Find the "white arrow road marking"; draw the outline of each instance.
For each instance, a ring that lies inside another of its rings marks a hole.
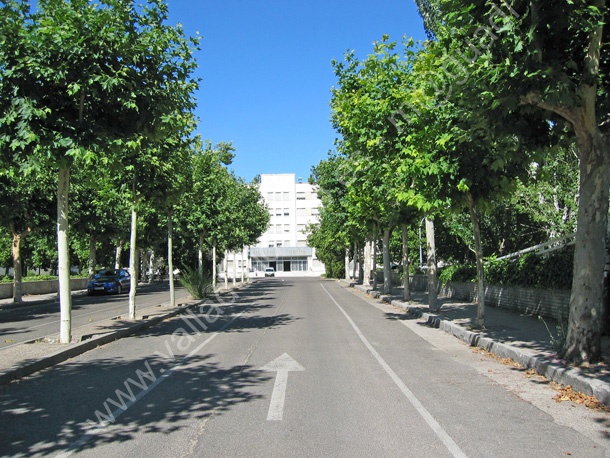
[[[276,378],[268,412],[267,421],[282,421],[283,414],[288,376],[288,372],[293,371],[303,371],[306,369],[302,366],[286,353],[285,353],[258,370],[269,372],[277,372]]]

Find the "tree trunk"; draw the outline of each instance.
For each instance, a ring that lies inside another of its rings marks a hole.
[[[383,274],[384,278],[383,291],[384,294],[391,294],[391,277],[390,254],[390,241],[391,229],[385,229],[383,233]]]
[[[121,259],[123,247],[123,241],[119,240],[117,247],[116,245],[115,258],[115,263],[114,268],[116,269],[120,269],[121,267]]]
[[[242,247],[241,258],[241,282],[244,283],[245,281],[245,269],[244,262],[246,247]]]
[[[406,224],[403,224],[401,229],[402,231],[402,253],[403,275],[403,301],[410,301],[411,299],[409,270],[408,247],[408,229]]]
[[[204,234],[202,231],[199,235],[198,257],[198,267],[200,275],[203,273],[203,256],[204,238]]]
[[[361,284],[364,280],[364,248],[362,247],[358,247],[358,280]]]
[[[377,236],[373,234],[373,289],[377,289]]]
[[[357,243],[354,243],[353,260],[353,268],[352,277],[354,282],[356,282],[357,264],[357,259],[358,247]]]
[[[223,260],[224,280],[224,284],[225,290],[228,290],[228,271],[227,273],[228,267],[228,258],[226,250],[225,253],[223,255]]]
[[[31,231],[29,228],[25,231],[21,233],[17,233],[14,223],[10,223],[10,228],[12,235],[12,250],[14,278],[13,279],[13,302],[22,302],[23,288],[22,278],[23,276],[23,267],[21,251],[21,245],[23,241]]]
[[[579,150],[580,192],[575,250],[574,255],[573,278],[570,302],[568,332],[563,351],[563,356],[572,363],[595,362],[601,360],[601,332],[603,293],[603,275],[605,260],[605,247],[608,219],[610,171],[610,160],[607,155],[610,147],[597,129],[598,136],[576,135]]]
[[[135,197],[132,204],[131,219],[130,248],[130,259],[129,268],[131,277],[130,281],[129,304],[129,317],[132,321],[136,319],[136,294],[138,275],[137,258],[136,260],[137,251],[136,247],[137,239],[137,211],[136,207],[137,203]]]
[[[349,269],[349,249],[347,248],[345,248],[345,257],[344,261],[345,269],[345,280],[349,281],[350,280]]]
[[[485,327],[485,291],[484,268],[479,222],[477,211],[472,194],[468,191],[467,197],[470,216],[472,224],[474,237],[477,272],[477,318],[476,322],[479,327]]]
[[[69,211],[69,200],[70,170],[69,166],[60,166],[59,171],[57,202],[57,236],[58,258],[59,293],[60,309],[60,343],[70,343],[71,339],[71,317],[72,301],[70,285],[70,270],[69,247],[68,235],[69,221],[68,217]]]
[[[370,240],[366,238],[364,249],[364,267],[363,286],[370,287],[371,281],[370,283],[371,261],[371,247]]]
[[[236,253],[237,252],[233,251],[233,274],[232,283],[234,287],[236,286],[237,268],[236,257]]]
[[[94,235],[90,233],[89,248],[89,253],[88,274],[90,278],[95,274],[96,262],[96,239]]]
[[[147,279],[147,283],[152,283],[154,279],[155,271],[154,264],[155,266],[155,254],[154,250],[151,250],[149,255],[148,258]]]
[[[212,272],[212,276],[213,290],[216,291],[217,283],[217,259],[216,246],[216,242],[217,241],[213,240],[212,247],[212,255],[213,261]]]
[[[426,225],[427,250],[428,286],[428,297],[429,309],[435,312],[440,310],[437,299],[437,284],[436,271],[437,267],[435,245],[434,222],[433,220],[427,217],[425,221]]]
[[[168,215],[168,264],[169,276],[170,298],[170,307],[175,307],[175,285],[174,281],[173,252],[173,220],[172,222],[173,212],[169,210]]]

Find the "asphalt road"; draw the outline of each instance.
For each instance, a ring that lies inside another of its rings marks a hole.
[[[567,456],[608,457],[607,438],[585,435],[487,376],[475,365],[479,358],[457,341],[431,344],[405,317],[384,306],[375,306],[330,280],[276,278],[259,281],[220,304],[203,305],[196,313],[167,321],[136,336],[119,340],[0,390],[0,452],[1,456],[172,457],[200,456],[219,457],[557,457]]]
[[[49,336],[56,336],[59,332],[59,303],[57,299],[49,302],[0,310],[0,350],[31,340]],[[72,333],[77,334],[80,327],[107,320],[114,317],[128,314],[128,292],[118,295],[99,295],[89,296],[81,294],[74,294],[72,300]],[[136,298],[136,310],[169,301],[169,288],[167,283],[154,283],[149,285],[139,285]],[[176,301],[189,295],[182,287],[176,287]]]

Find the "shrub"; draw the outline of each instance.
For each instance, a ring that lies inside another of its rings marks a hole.
[[[550,288],[567,290],[571,288],[573,261],[573,246],[544,255],[529,253],[518,258],[498,260],[493,259],[485,263],[485,283],[507,286],[517,286],[535,288]],[[444,267],[438,277],[443,283],[452,282],[468,282],[476,280],[476,267],[471,265],[455,265]]]
[[[191,295],[194,299],[204,299],[213,293],[213,286],[211,274],[205,270],[201,271],[197,269],[192,270],[188,268],[183,268],[181,272],[180,282]]]
[[[475,281],[476,277],[476,266],[470,265],[454,265],[450,266],[447,266],[441,269],[439,276],[439,280],[443,283],[452,282],[468,282]]]

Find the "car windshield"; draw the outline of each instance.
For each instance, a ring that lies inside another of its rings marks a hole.
[[[118,277],[119,271],[113,270],[108,270],[106,271],[101,271],[96,274],[96,275],[92,278],[96,280],[107,279],[112,279]]]

